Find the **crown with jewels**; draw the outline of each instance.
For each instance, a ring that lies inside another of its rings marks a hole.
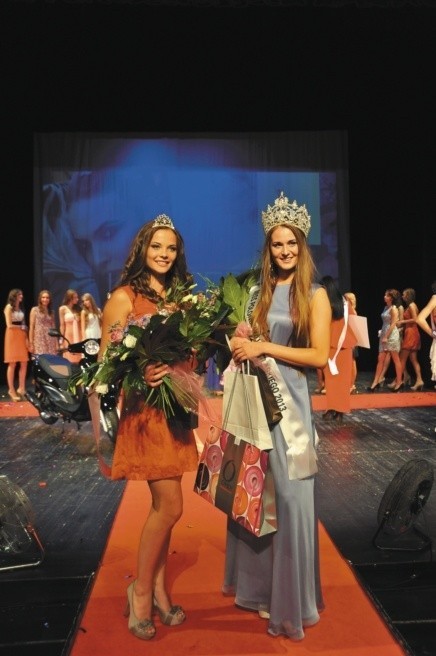
[[[307,238],[311,225],[310,217],[304,204],[299,207],[295,200],[290,204],[288,199],[282,191],[279,196],[274,202],[273,206],[268,205],[267,210],[262,212],[262,221],[265,233],[266,234],[274,227],[285,224],[298,228],[302,231]]]
[[[157,216],[156,217],[152,225],[153,228],[169,228],[174,230],[175,228],[173,223],[170,217],[165,214],[161,214]]]

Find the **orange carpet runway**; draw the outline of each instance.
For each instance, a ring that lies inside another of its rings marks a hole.
[[[134,576],[136,569],[136,547],[150,500],[147,484],[142,482],[128,482],[110,535],[105,553],[71,651],[72,656],[128,655],[173,656],[192,653],[198,656],[262,656],[272,654],[298,653],[302,656],[316,653],[322,656],[392,656],[404,653],[355,577],[348,562],[344,560],[321,525],[320,536],[322,579],[326,608],[318,625],[308,629],[303,642],[295,643],[283,637],[273,638],[266,634],[266,621],[251,613],[235,608],[232,598],[224,597],[221,592],[224,562],[226,517],[193,492],[195,473],[183,476],[184,513],[173,534],[169,560],[170,590],[175,603],[180,603],[187,612],[187,621],[179,627],[166,627],[157,620],[157,635],[145,644],[127,631],[127,621],[123,616],[127,586]],[[352,408],[395,407],[403,405],[430,405],[436,402],[436,393],[366,394],[352,396]],[[314,411],[325,410],[325,396],[312,396]],[[201,424],[198,433],[199,449],[208,428]],[[214,408],[219,412],[221,399],[213,399]]]

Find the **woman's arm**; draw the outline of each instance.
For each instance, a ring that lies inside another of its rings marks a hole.
[[[12,309],[10,305],[8,304],[7,304],[4,309],[5,320],[6,322],[6,327],[8,328],[12,327]]]
[[[80,315],[81,331],[81,340],[85,340],[86,324],[86,317],[85,310],[82,310]]]
[[[126,324],[128,316],[132,311],[132,303],[126,291],[122,289],[116,289],[105,304],[102,316],[102,333],[100,345],[99,358],[101,358],[107,346],[110,342],[110,336],[111,328],[117,324],[119,324],[123,329]]]
[[[128,317],[132,311],[132,304],[130,299],[124,289],[117,289],[111,295],[104,308],[102,316],[102,332],[99,355],[99,359],[101,359],[106,348],[110,342],[110,336],[111,328],[118,323],[123,329],[127,322]],[[144,378],[146,383],[151,387],[158,387],[162,382],[162,380],[168,371],[168,366],[164,364],[148,364],[144,372]]]
[[[330,348],[331,312],[331,306],[324,288],[319,288],[314,292],[310,305],[310,347],[290,347],[268,342],[252,342],[245,338],[232,338],[232,347],[234,360],[238,363],[244,360],[265,355],[296,366],[322,368],[326,366]]]
[[[33,307],[30,312],[29,319],[29,343],[30,351],[34,353],[34,331],[35,327],[36,315],[37,308]]]
[[[436,295],[433,295],[430,300],[427,304],[419,313],[416,319],[416,322],[421,329],[431,337],[435,337],[429,324],[427,319],[436,309]]]

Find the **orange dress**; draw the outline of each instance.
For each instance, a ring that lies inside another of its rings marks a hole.
[[[24,323],[24,313],[20,310],[16,311],[12,311],[11,317],[13,326],[7,327],[6,326],[4,348],[4,362],[7,363],[28,362],[29,356],[26,340],[28,335],[27,328]]]
[[[336,365],[339,372],[337,375],[332,375],[328,366],[324,368],[326,396],[326,406],[327,410],[336,410],[337,412],[346,413],[350,412],[351,407],[350,398],[350,385],[352,368],[353,350],[357,343],[357,339],[348,324],[344,341],[336,359]],[[339,340],[344,324],[344,318],[336,320],[333,320],[331,326],[331,333],[329,358],[333,358],[336,352]],[[356,314],[356,313],[349,304],[349,314]]]
[[[154,480],[179,476],[188,471],[196,471],[198,464],[198,454],[193,431],[186,429],[171,431],[162,411],[145,405],[139,400],[136,409],[132,410],[130,402],[128,414],[125,407],[122,409],[113,460],[111,474],[111,479]],[[140,295],[135,295],[131,288],[127,286],[123,288],[129,296],[133,305],[132,320],[156,313],[156,304]]]

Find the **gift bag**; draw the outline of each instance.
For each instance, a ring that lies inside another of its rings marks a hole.
[[[260,390],[258,377],[243,371],[228,371],[224,372],[223,423],[225,430],[235,436],[237,440],[242,439],[256,446],[262,450],[273,448],[269,425],[267,420]]]
[[[223,429],[211,427],[208,440],[205,445],[201,456],[194,487],[194,491],[207,501],[214,505],[257,537],[269,534],[277,530],[275,491],[272,475],[268,467],[268,453],[243,440],[237,441],[233,435]]]

